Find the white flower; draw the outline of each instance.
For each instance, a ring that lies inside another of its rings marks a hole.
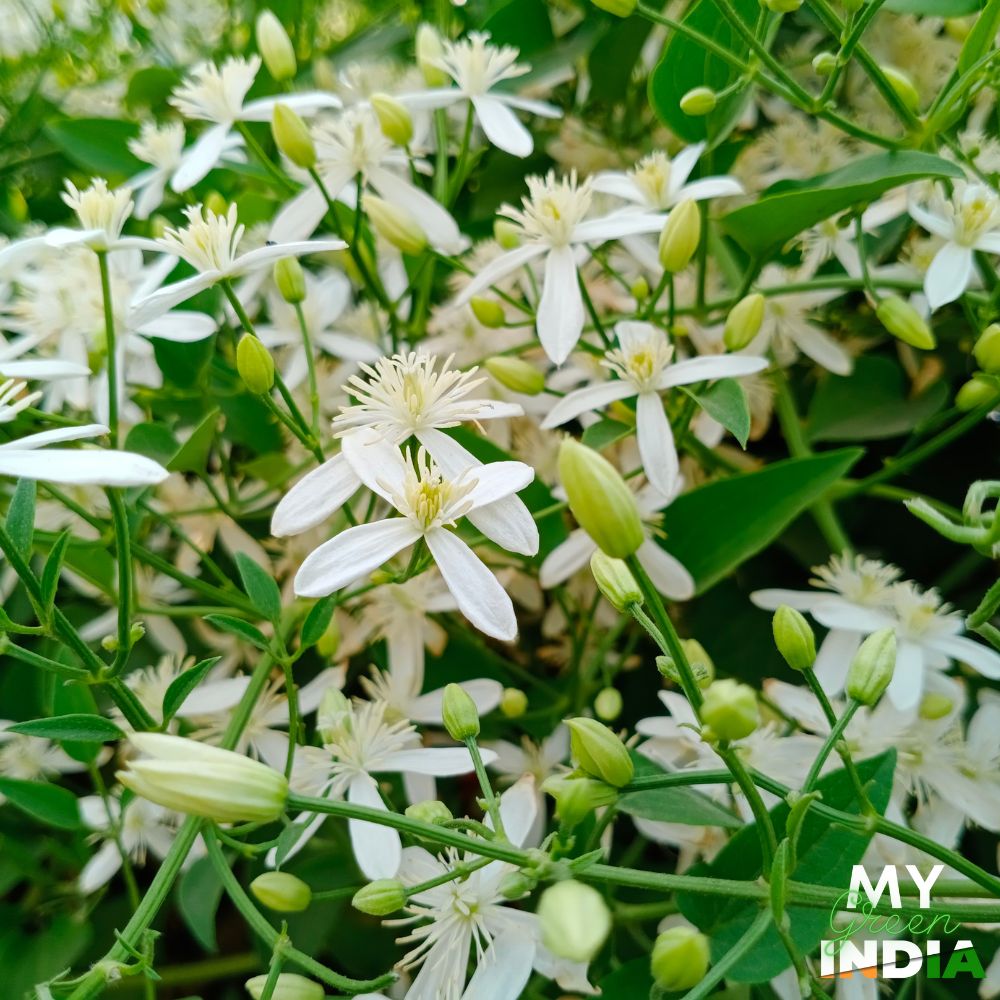
[[[197,204],[184,210],[189,225],[181,229],[168,228],[157,244],[157,250],[182,258],[196,270],[198,274],[154,291],[135,304],[134,322],[141,323],[159,315],[218,282],[261,270],[284,258],[344,249],[346,245],[340,240],[319,240],[267,245],[239,255],[238,248],[246,227],[238,223],[236,205],[230,205],[226,215],[219,215]]]
[[[924,288],[929,305],[934,310],[960,297],[972,278],[975,251],[1000,254],[1000,198],[986,185],[957,182],[952,199],[946,199],[938,190],[929,208],[913,202],[909,207],[910,214],[921,227],[946,241],[936,254],[925,277]]]
[[[36,433],[0,445],[0,475],[66,484],[90,484],[106,486],[148,486],[161,482],[169,475],[168,471],[151,459],[129,452],[104,449],[87,449],[79,450],[44,448],[51,444],[98,437],[108,433],[108,428],[99,424],[71,427],[63,427]]]
[[[295,592],[302,596],[325,596],[368,573],[423,538],[460,610],[476,627],[495,638],[510,640],[517,634],[517,624],[511,599],[495,577],[458,535],[447,529],[460,518],[521,490],[533,480],[534,470],[520,462],[500,462],[468,467],[456,476],[444,475],[421,447],[414,463],[408,454],[405,461],[396,446],[385,441],[374,431],[359,431],[344,438],[343,449],[354,472],[368,487],[404,516],[350,527],[316,549],[302,564],[295,579]],[[494,542],[504,548],[521,544],[518,530],[508,528],[501,517],[477,526]]]
[[[401,719],[390,713],[385,702],[349,702],[342,697],[338,706],[329,714],[320,711],[318,726],[324,748],[302,747],[297,751],[292,783],[297,790],[317,797],[344,798],[351,802],[386,811],[375,775],[393,773],[427,775],[440,777],[466,774],[475,769],[466,747],[424,748],[414,727],[405,718]],[[399,833],[391,827],[350,819],[348,825],[356,860],[367,879],[390,878],[396,875],[402,855]],[[297,853],[322,825],[326,814],[304,814],[296,818],[296,823],[305,824],[302,834],[285,858]],[[276,853],[272,850],[267,857],[267,864],[274,866]]]
[[[74,760],[59,746],[48,739],[7,731],[8,727],[15,724],[10,720],[0,720],[0,776],[25,781],[44,781],[60,775],[78,773],[87,770],[87,765]],[[0,795],[0,802],[5,801]]]
[[[527,178],[529,193],[520,211],[508,205],[502,207],[499,213],[512,219],[520,228],[524,244],[500,256],[480,270],[455,300],[456,306],[464,305],[483,291],[537,258],[545,257],[542,291],[536,313],[536,328],[545,353],[557,364],[562,364],[576,345],[583,330],[585,315],[578,273],[578,248],[640,233],[659,232],[666,216],[634,211],[622,211],[594,219],[585,219],[591,205],[592,187],[590,179],[578,183],[575,172],[560,181],[551,171],[546,177],[534,176]]]
[[[676,386],[718,379],[750,375],[767,367],[767,359],[744,355],[707,355],[674,363],[674,348],[663,331],[650,323],[623,321],[614,327],[619,347],[607,352],[603,363],[617,378],[575,390],[558,401],[542,424],[542,429],[550,429],[561,425],[589,410],[603,408],[612,402],[637,397],[636,414],[637,441],[647,479],[664,497],[675,493],[679,471],[679,461],[673,436],[659,393]]]
[[[518,50],[512,47],[489,45],[489,33],[472,32],[464,40],[444,41],[442,56],[430,61],[453,79],[458,88],[440,88],[399,96],[399,100],[410,107],[426,109],[447,107],[465,101],[470,102],[475,115],[487,138],[494,146],[518,157],[527,157],[533,150],[532,134],[518,121],[511,108],[550,118],[562,117],[559,109],[547,103],[521,98],[505,90],[494,89],[503,81],[519,77],[530,71],[530,66],[517,64]]]
[[[244,103],[262,62],[257,55],[249,59],[234,56],[227,59],[220,67],[208,62],[196,66],[186,81],[175,90],[169,101],[186,118],[215,123],[201,135],[185,156],[185,161],[173,175],[171,186],[176,192],[185,191],[204,177],[219,161],[224,152],[233,145],[231,130],[235,122],[269,122],[275,105],[280,102],[302,115],[312,114],[322,108],[337,108],[341,102],[333,95],[321,92],[285,94]]]
[[[11,422],[20,413],[31,406],[41,398],[42,393],[39,389],[25,394],[26,382],[16,379],[36,379],[41,380],[66,379],[89,376],[89,369],[74,362],[42,359],[28,359],[22,360],[0,361],[0,378],[7,376],[0,384],[0,424]]]

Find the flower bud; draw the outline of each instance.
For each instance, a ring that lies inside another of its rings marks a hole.
[[[776,647],[790,668],[797,671],[804,671],[812,668],[816,658],[815,636],[811,627],[803,615],[797,610],[787,605],[781,605],[776,610],[772,619],[772,631]]]
[[[331,687],[323,695],[317,714],[317,728],[324,743],[330,743],[335,739],[338,731],[352,714],[351,703],[341,691]]]
[[[641,606],[643,602],[642,592],[627,565],[620,559],[613,558],[599,550],[591,557],[590,567],[595,581],[600,591],[616,610],[624,611],[633,605]]]
[[[526,693],[519,689],[508,687],[503,690],[499,707],[501,712],[505,718],[514,719],[521,717],[527,709],[528,701]]]
[[[690,990],[700,982],[706,974],[710,963],[710,950],[708,938],[691,926],[673,926],[656,937],[651,956],[651,971],[656,984],[665,991],[670,993]]]
[[[616,788],[602,781],[586,777],[573,777],[565,775],[552,775],[541,784],[542,791],[552,796],[556,804],[555,812],[558,819],[571,829],[577,826],[585,820],[597,809],[611,805],[618,800],[618,792]]]
[[[445,71],[440,68],[439,64],[444,52],[442,40],[435,28],[429,24],[423,22],[417,30],[415,41],[415,52],[418,65],[428,87],[441,87],[446,85],[451,81]]]
[[[306,289],[304,272],[298,260],[294,257],[281,258],[274,266],[273,273],[274,280],[279,292],[285,301],[292,305],[302,303],[306,296]]]
[[[911,77],[896,67],[885,65],[879,68],[892,89],[908,109],[913,112],[918,112],[920,105],[920,97]]]
[[[978,376],[974,377],[962,385],[956,394],[955,404],[958,409],[964,412],[970,411],[995,399],[1000,389],[995,382],[988,381]]]
[[[673,273],[681,271],[687,266],[697,249],[701,235],[701,215],[697,203],[689,199],[682,202],[671,211],[661,233],[659,241],[659,260],[666,271]]]
[[[497,382],[512,391],[535,397],[545,389],[545,376],[530,363],[519,358],[504,356],[496,356],[485,360],[485,367]]]
[[[322,656],[328,659],[332,659],[339,648],[342,636],[340,626],[338,623],[336,615],[331,618],[330,623],[316,644],[316,650]]]
[[[620,18],[626,18],[631,16],[634,12],[637,5],[637,0],[592,0],[593,4],[600,9]]]
[[[651,291],[648,282],[644,276],[641,275],[633,281],[630,286],[630,294],[638,301],[645,300],[649,295]]]
[[[580,717],[566,721],[571,733],[571,754],[578,767],[587,774],[615,787],[622,787],[631,781],[634,771],[633,761],[622,741],[612,730],[593,719]]]
[[[262,395],[270,391],[275,382],[275,368],[273,359],[269,351],[256,336],[248,333],[243,335],[237,345],[236,358],[237,371],[248,390],[256,395]]]
[[[218,215],[224,216],[228,213],[229,203],[217,190],[213,190],[208,193],[204,199],[203,204],[205,211]]]
[[[848,696],[864,705],[871,707],[877,703],[890,683],[895,669],[897,648],[896,636],[893,628],[887,627],[871,634],[862,643],[849,668],[845,689]]]
[[[478,736],[480,732],[479,714],[474,700],[459,684],[450,683],[445,687],[442,704],[442,717],[444,725],[452,739],[461,742]]]
[[[278,82],[291,79],[297,74],[297,64],[293,44],[280,20],[269,10],[263,10],[258,17],[256,23],[256,38],[257,46],[264,63],[273,79]]]
[[[433,825],[439,825],[448,822],[454,818],[449,808],[442,802],[438,800],[425,800],[408,806],[405,810],[405,815],[410,818]]]
[[[290,873],[275,871],[268,871],[260,875],[250,883],[251,892],[263,905],[277,912],[299,912],[304,910],[311,904],[312,892],[308,884]]]
[[[905,343],[923,350],[933,349],[936,345],[936,340],[928,325],[913,306],[897,296],[890,295],[882,299],[876,307],[876,316],[887,331]]]
[[[817,54],[812,60],[812,68],[817,75],[824,77],[828,77],[836,70],[838,62],[836,55],[828,51],[824,51]]]
[[[498,886],[498,891],[500,895],[509,900],[518,900],[532,892],[537,884],[537,880],[532,878],[520,871],[510,872],[502,878]]]
[[[594,700],[594,711],[599,718],[605,721],[612,721],[620,715],[623,707],[623,700],[619,691],[612,687],[607,687],[599,691]]]
[[[768,10],[772,12],[781,14],[794,12],[800,8],[802,4],[802,0],[761,0],[763,6]]]
[[[380,879],[369,883],[361,888],[352,898],[352,906],[361,912],[374,916],[386,916],[403,908],[407,899],[405,886],[396,879]]]
[[[519,246],[521,242],[521,232],[520,228],[508,220],[499,217],[493,224],[494,238],[502,249],[508,250],[513,249]]]
[[[426,234],[409,211],[391,204],[376,196],[368,194],[363,197],[363,207],[377,232],[404,253],[412,255],[419,254],[427,245]]]
[[[979,367],[988,373],[993,374],[1000,373],[1000,324],[995,323],[989,325],[979,337],[973,349],[973,354]]]
[[[326,995],[324,987],[316,982],[294,973],[279,973],[276,986],[271,995],[272,1000],[323,1000]],[[261,1000],[268,979],[268,975],[259,975],[247,981],[245,985],[246,990],[254,1000]]]
[[[954,701],[946,695],[939,693],[924,694],[919,706],[919,717],[924,720],[935,721],[947,717],[952,711],[954,707]]]
[[[147,756],[129,761],[125,769],[116,773],[117,780],[138,795],[166,808],[187,814],[209,818],[218,823],[249,821],[270,822],[283,814],[288,794],[288,782],[284,775],[261,763],[240,754],[177,736],[149,732],[132,734],[129,739],[133,746]]]
[[[716,680],[705,690],[701,713],[702,720],[711,731],[708,735],[723,740],[737,740],[747,736],[755,730],[759,723],[759,713],[756,692],[749,686],[730,679]]]
[[[400,102],[386,94],[376,93],[371,98],[371,105],[378,119],[382,132],[390,141],[399,146],[407,147],[413,138],[413,121],[408,109]]]
[[[315,147],[307,125],[297,113],[285,104],[276,103],[273,110],[271,129],[274,140],[279,150],[296,166],[308,170],[315,166],[317,157]]]
[[[501,305],[496,300],[476,296],[471,299],[469,305],[476,319],[484,326],[491,329],[496,329],[502,327],[506,321],[506,316]]]
[[[539,900],[537,914],[540,922],[542,942],[556,956],[573,961],[587,963],[597,955],[609,935],[612,924],[611,914],[600,892],[592,887],[573,880],[567,880],[553,884],[543,892]]]
[[[699,687],[705,687],[714,679],[715,673],[714,663],[707,651],[697,639],[689,638],[680,640],[680,644],[694,673]]]
[[[765,297],[759,293],[751,293],[739,301],[730,311],[724,324],[724,344],[729,351],[738,351],[749,345],[759,333],[765,313]]]
[[[699,687],[705,687],[714,680],[714,665],[706,653],[704,661],[694,659],[688,654],[689,662]],[[656,667],[661,675],[667,680],[679,685],[681,684],[680,672],[672,657],[661,655],[655,658]],[[695,640],[682,640],[682,644],[688,642]]]
[[[708,115],[716,108],[718,99],[716,92],[707,86],[700,86],[687,91],[680,99],[679,106],[682,112],[688,116],[697,117]]]
[[[612,464],[597,452],[567,436],[559,447],[558,466],[560,478],[567,495],[569,506],[576,520],[603,552],[612,557],[622,559],[634,553],[645,541],[641,520],[634,496],[625,481]]]

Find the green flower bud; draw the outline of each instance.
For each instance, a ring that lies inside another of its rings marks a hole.
[[[527,709],[528,703],[528,698],[525,692],[519,689],[508,687],[503,691],[499,707],[505,718],[514,719],[521,717]]]
[[[594,712],[600,719],[610,722],[617,718],[621,713],[623,706],[623,700],[619,691],[612,687],[607,687],[599,691],[594,700]]]
[[[545,387],[545,376],[532,364],[519,358],[504,356],[496,356],[486,360],[485,367],[497,382],[512,391],[533,396],[542,392]]]
[[[559,475],[568,497],[569,507],[577,521],[603,552],[612,557],[622,559],[634,553],[645,541],[641,520],[634,496],[623,478],[613,465],[597,452],[567,436],[561,444],[558,459]]]
[[[910,76],[897,68],[892,66],[885,65],[880,68],[891,88],[909,110],[913,112],[918,112],[921,103],[919,94]]]
[[[208,193],[204,199],[203,204],[205,211],[217,215],[226,216],[228,211],[229,204],[223,196],[217,191],[213,190]]]
[[[537,885],[537,881],[519,870],[509,873],[502,878],[498,886],[498,891],[500,895],[509,900],[518,900],[532,892]]]
[[[626,18],[631,16],[634,12],[637,5],[637,0],[591,0],[596,7],[620,18]]]
[[[501,328],[506,321],[506,315],[500,303],[492,299],[476,296],[471,299],[469,305],[476,319],[484,326],[491,329]]]
[[[924,720],[933,721],[944,718],[950,714],[954,707],[954,701],[944,694],[936,693],[930,693],[923,696],[919,708],[919,717]]]
[[[506,250],[514,249],[520,245],[521,241],[521,231],[519,227],[508,220],[499,217],[493,224],[494,238],[501,247]]]
[[[592,778],[578,776],[552,775],[541,784],[542,791],[552,796],[556,804],[555,812],[558,819],[570,829],[574,828],[588,818],[596,809],[611,805],[618,800],[618,789],[608,784]]]
[[[450,809],[442,802],[438,800],[425,800],[408,806],[405,810],[405,815],[410,818],[434,825],[439,825],[449,822],[454,818]]]
[[[936,340],[930,328],[914,307],[900,297],[890,295],[882,299],[876,307],[876,316],[887,331],[905,343],[923,350],[933,349],[936,345]]]
[[[722,740],[736,740],[746,737],[756,729],[759,723],[759,713],[756,692],[749,686],[730,679],[714,681],[705,691],[701,714],[702,720],[711,731],[710,735]]]
[[[382,132],[389,140],[397,145],[407,147],[413,138],[413,122],[409,111],[402,103],[385,94],[377,93],[371,97],[371,105],[378,119]]]
[[[812,668],[816,658],[815,636],[811,627],[803,615],[797,610],[787,605],[781,605],[776,610],[772,619],[772,631],[776,647],[790,668],[797,671],[804,671]]]
[[[666,271],[673,273],[681,272],[687,266],[697,249],[701,235],[701,216],[698,204],[689,198],[677,205],[670,213],[661,233],[659,241],[659,260]]]
[[[714,665],[709,658],[707,662],[694,660],[689,657],[689,662],[699,687],[705,687],[714,680]],[[681,684],[680,673],[672,657],[664,655],[660,655],[655,658],[656,666],[660,674],[667,680],[679,685]]]
[[[281,22],[271,10],[263,10],[256,20],[256,38],[257,46],[264,63],[273,79],[280,82],[294,78],[297,71],[297,63],[293,45]]]
[[[411,213],[376,196],[368,194],[363,197],[363,207],[376,231],[405,254],[416,255],[423,251],[427,244],[426,234]]]
[[[680,639],[681,646],[695,675],[696,681],[700,687],[704,687],[714,679],[715,673],[714,663],[702,644],[696,638]]]
[[[306,294],[306,289],[304,272],[298,260],[292,256],[280,259],[274,266],[273,273],[274,280],[279,292],[285,301],[291,304],[298,304],[304,301]]]
[[[157,804],[186,814],[208,818],[218,823],[230,823],[248,821],[269,822],[283,815],[288,794],[288,782],[284,775],[249,757],[190,739],[160,733],[144,732],[131,734],[128,741],[145,756],[129,760],[125,769],[116,773],[117,780],[136,794]]]
[[[649,284],[645,277],[641,275],[633,281],[630,287],[630,291],[632,295],[637,301],[641,301],[647,298],[650,293],[650,289]]]
[[[442,717],[445,728],[453,739],[460,742],[476,737],[480,732],[479,714],[474,699],[457,683],[450,683],[445,687],[442,705]]]
[[[642,593],[634,577],[625,562],[620,559],[613,558],[598,550],[590,559],[590,569],[600,591],[616,610],[623,611],[633,605],[641,606],[643,602]]]
[[[849,697],[869,707],[874,706],[880,699],[891,681],[896,663],[897,645],[895,632],[891,627],[882,629],[869,635],[862,643],[849,668],[845,690]]]
[[[708,938],[691,926],[674,926],[658,935],[654,944],[651,957],[651,971],[656,984],[668,993],[690,990],[700,982],[706,974],[710,963],[710,950]]]
[[[838,63],[837,57],[834,53],[827,51],[823,51],[814,56],[812,63],[812,68],[817,75],[824,77],[828,77],[836,70]]]
[[[802,0],[762,0],[762,5],[771,12],[780,14],[791,13],[801,8]]]
[[[279,103],[274,106],[271,129],[274,140],[279,150],[296,166],[308,170],[315,166],[317,157],[315,147],[307,125],[297,113],[285,104]]]
[[[272,1000],[323,1000],[326,995],[324,987],[320,984],[294,973],[280,973],[274,990],[271,996]],[[268,975],[259,975],[247,981],[245,987],[247,991],[254,1000],[261,1000],[268,979]]]
[[[416,60],[426,83],[429,87],[441,87],[450,83],[450,79],[445,71],[441,69],[439,64],[444,52],[442,40],[435,28],[429,24],[423,23],[417,30],[415,41]]]
[[[961,386],[956,395],[955,402],[956,407],[963,412],[967,412],[987,403],[994,399],[1000,390],[995,382],[988,380],[977,375]]]
[[[687,91],[680,99],[679,106],[682,112],[688,116],[697,117],[708,115],[716,108],[718,101],[717,92],[706,86],[700,86]]]
[[[308,908],[312,899],[312,890],[304,881],[289,873],[277,871],[268,871],[260,875],[250,883],[251,892],[263,905],[277,912],[299,912]]]
[[[394,879],[380,879],[369,883],[357,891],[351,901],[353,907],[361,912],[374,916],[386,916],[403,908],[407,899],[405,886],[400,882]]]
[[[332,659],[339,648],[341,639],[341,631],[335,614],[331,619],[327,628],[316,644],[316,650],[322,656],[328,659]]]
[[[632,780],[635,765],[622,741],[612,730],[593,719],[580,717],[566,721],[571,733],[571,754],[578,767],[587,774],[615,787],[622,787]]]
[[[275,377],[275,368],[273,359],[269,351],[257,337],[249,333],[243,335],[237,345],[236,359],[237,371],[249,391],[257,395],[268,393],[274,385]]]
[[[984,330],[978,339],[973,349],[973,354],[979,367],[988,373],[993,374],[1000,374],[1000,324],[992,323]]]
[[[724,327],[724,344],[729,351],[738,351],[749,345],[759,333],[765,313],[765,297],[759,293],[751,293],[739,301],[732,309],[726,319]]]
[[[597,955],[609,935],[612,924],[611,914],[600,892],[592,887],[573,880],[567,880],[554,884],[545,890],[539,900],[537,914],[540,922],[542,942],[554,955],[573,961],[587,963]]]

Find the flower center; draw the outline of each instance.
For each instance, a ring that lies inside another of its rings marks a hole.
[[[575,171],[567,178],[557,180],[553,171],[544,178],[536,176],[527,178],[529,197],[522,200],[523,210],[518,210],[506,205],[501,211],[519,225],[527,238],[549,243],[553,248],[569,245],[576,227],[584,218],[590,207],[592,196],[589,179],[578,184]]]
[[[652,390],[655,382],[663,371],[672,361],[674,350],[660,330],[650,327],[648,334],[632,337],[620,343],[619,347],[607,352],[602,364],[633,384],[640,392]]]
[[[654,152],[641,160],[634,170],[632,176],[635,183],[644,196],[649,206],[661,209],[669,207],[669,184],[671,173],[671,161],[663,152]]]
[[[215,271],[224,271],[234,262],[238,245],[244,233],[244,227],[238,223],[236,205],[231,205],[226,215],[218,215],[198,204],[184,210],[190,225],[182,229],[167,229],[161,241],[168,249],[182,257],[200,272]]]

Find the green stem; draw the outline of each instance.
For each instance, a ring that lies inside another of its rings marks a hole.
[[[497,836],[506,839],[500,809],[499,800],[496,795],[488,775],[475,737],[469,737],[464,742],[472,759],[476,776],[483,794],[486,810]]]
[[[319,439],[320,402],[316,369],[316,362],[307,321],[301,303],[294,303],[295,311],[302,335],[306,356],[311,413],[311,429],[315,439]]]
[[[724,979],[728,972],[750,953],[771,926],[772,918],[770,910],[765,908],[760,912],[746,931],[722,959],[710,968],[704,978],[691,990],[685,995],[684,1000],[700,1000],[711,995],[719,983]]]
[[[118,366],[115,325],[107,251],[97,251],[101,282],[107,356],[108,398],[108,421],[112,448],[118,448],[119,425],[118,404]]]
[[[834,724],[824,743],[812,764],[809,772],[802,787],[803,794],[807,793],[812,790],[828,757],[841,738],[847,726],[859,708],[861,703],[852,698],[848,703],[844,711]]]
[[[118,646],[111,670],[113,676],[120,674],[127,664],[132,647],[131,622],[134,594],[131,540],[127,512],[122,497],[122,490],[110,488],[105,491],[109,501],[115,538],[118,584],[117,600],[118,606],[117,629],[117,640]]]

